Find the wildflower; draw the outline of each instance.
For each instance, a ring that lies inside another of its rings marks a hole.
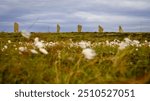
[[[83,48],[82,54],[84,54],[85,58],[89,60],[94,58],[96,55],[95,51],[93,49],[89,48],[85,48],[84,50]]]
[[[34,43],[37,48],[43,48],[44,47],[44,43],[43,43],[39,41],[39,42]]]
[[[122,41],[119,45],[119,48],[117,49],[121,50],[125,49],[128,45],[127,43],[123,42]]]
[[[4,49],[7,49],[9,47],[6,45],[5,44]]]
[[[51,42],[44,44],[48,47],[52,47],[57,45],[57,43]]]
[[[106,40],[106,45],[109,46],[110,45],[108,40]]]
[[[72,43],[70,43],[69,46],[71,47],[76,46]]]
[[[114,43],[115,42],[119,43],[120,41],[121,40],[114,39]]]
[[[124,38],[125,42],[129,44],[129,43],[133,42],[128,38]]]
[[[145,39],[145,43],[148,43],[147,39],[146,41]]]
[[[44,54],[47,55],[49,53],[43,48],[39,48],[39,51]]]
[[[28,38],[30,38],[31,34],[32,33],[25,31],[27,30],[23,30],[21,33],[23,37]]]
[[[39,38],[37,36],[34,40],[35,44],[37,42],[39,42]]]
[[[138,45],[140,42],[137,40],[133,40],[133,44],[134,43]]]
[[[83,49],[88,48],[86,47],[90,47],[90,42],[82,41],[80,43],[79,41],[79,46]]]
[[[136,47],[140,46],[140,42],[137,40],[133,40],[132,43],[136,46],[138,46]]]
[[[39,54],[38,53],[35,49],[30,49],[31,53],[35,54]]]
[[[11,42],[11,40],[8,40],[9,45]]]
[[[38,40],[40,39],[37,37],[34,39],[34,44],[37,48],[41,48],[45,47],[44,43]]]
[[[18,48],[20,52],[24,52],[27,51],[27,48],[25,47],[20,47]]]

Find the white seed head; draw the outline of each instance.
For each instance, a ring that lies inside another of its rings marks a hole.
[[[39,51],[44,54],[47,55],[48,54],[47,50],[43,48],[39,48]]]
[[[11,42],[11,40],[8,40],[9,45]]]
[[[23,52],[27,51],[27,47],[20,47],[17,49],[21,52]]]
[[[94,58],[96,55],[95,51],[93,49],[89,48],[85,48],[84,50],[83,48],[82,54],[84,54],[85,58],[89,60]]]
[[[89,42],[83,41],[82,41],[78,43],[81,48],[84,49],[88,47],[90,47],[91,44],[89,40]]]
[[[138,48],[134,49],[137,51],[138,51]]]
[[[35,44],[37,42],[39,42],[39,38],[37,36],[34,40]]]
[[[129,44],[130,42],[131,44],[131,40],[128,38],[124,38],[125,42]]]
[[[9,47],[6,45],[5,44],[4,49],[7,49]]]
[[[34,43],[37,48],[43,48],[45,46],[44,43],[43,43],[39,41],[39,42]]]
[[[38,53],[35,49],[30,49],[31,53],[35,54],[39,54]]]
[[[128,45],[127,43],[123,42],[122,41],[119,45],[119,48],[117,49],[121,50],[125,49]]]

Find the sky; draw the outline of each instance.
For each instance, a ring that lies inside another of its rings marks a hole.
[[[20,31],[23,30],[38,32],[55,32],[56,30],[56,24],[60,24],[62,33],[63,32],[75,32],[77,29],[77,25],[80,24],[83,26],[83,31],[88,32],[96,32],[98,29],[98,25],[101,25],[104,29],[105,32],[113,32],[118,31],[118,26],[120,25],[123,27],[124,31],[131,32],[150,32],[150,0],[0,0],[0,31],[6,31],[10,32],[13,31],[13,26],[14,22],[18,22],[20,26]]]

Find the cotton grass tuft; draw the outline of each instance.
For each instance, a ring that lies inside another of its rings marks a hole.
[[[26,52],[27,51],[27,47],[20,47],[17,49],[21,52]]]
[[[93,59],[96,55],[95,51],[93,49],[89,48],[85,48],[84,50],[83,48],[82,54],[84,54],[85,58],[89,60]]]
[[[35,54],[39,54],[38,53],[35,49],[30,49],[31,53]]]
[[[39,51],[44,54],[47,55],[48,53],[46,49],[42,48],[40,48]]]

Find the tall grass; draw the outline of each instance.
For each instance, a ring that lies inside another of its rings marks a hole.
[[[41,33],[37,34],[33,33],[30,39],[26,39],[22,37],[19,33],[8,33],[10,34],[5,33],[1,33],[0,36],[0,83],[13,83],[38,84],[57,84],[61,83],[68,84],[76,83],[74,84],[109,83],[150,83],[150,47],[146,45],[139,47],[129,46],[122,50],[118,50],[118,46],[109,46],[105,44],[90,46],[95,50],[96,54],[95,58],[90,60],[86,59],[82,53],[82,48],[78,47],[71,47],[67,44],[71,43],[70,38],[74,43],[83,40],[90,41],[92,44],[101,42],[110,41],[117,39],[121,41],[126,37],[130,37],[130,39],[137,39],[144,43],[145,40],[149,41],[146,36],[150,37],[150,33],[138,34],[122,33],[122,35],[113,33],[114,34],[108,33],[103,34],[93,33],[76,33],[44,34]],[[28,48],[34,48],[30,45],[26,46],[26,43],[33,43],[35,37],[39,37],[42,41],[51,42],[49,41],[61,43],[51,47],[47,47],[48,54],[46,55],[39,52],[39,54],[34,54],[28,51],[26,52],[19,53],[19,51],[14,49],[24,45]],[[1,50],[6,44],[8,47],[6,50]],[[11,40],[11,43],[8,43],[8,40]],[[20,41],[23,44],[19,44]]]

